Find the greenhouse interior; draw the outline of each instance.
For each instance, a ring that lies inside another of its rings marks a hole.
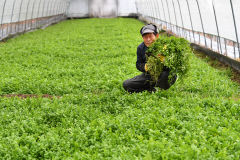
[[[1,61],[0,80],[0,159],[144,159],[148,160],[157,159],[240,159],[240,4],[240,0],[0,0],[0,57]]]

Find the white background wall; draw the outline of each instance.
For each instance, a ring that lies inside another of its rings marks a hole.
[[[118,12],[117,4],[117,0],[89,0],[89,16],[92,17],[116,17]]]
[[[134,14],[138,13],[137,12],[136,7],[135,0],[118,0],[118,16],[128,16]]]
[[[84,17],[88,16],[93,17],[109,17],[124,16],[128,16],[134,14],[136,14],[136,9],[135,0],[71,0],[70,7],[68,11],[68,16],[71,17]]]
[[[88,17],[89,15],[89,9],[88,2],[89,4],[88,0],[71,0],[71,1],[68,11],[68,16],[71,17]]]

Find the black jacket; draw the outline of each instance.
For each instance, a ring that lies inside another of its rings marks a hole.
[[[145,53],[148,47],[143,43],[145,42],[142,42],[137,48],[137,56],[136,67],[139,71],[144,72],[146,72],[145,69],[146,58]]]

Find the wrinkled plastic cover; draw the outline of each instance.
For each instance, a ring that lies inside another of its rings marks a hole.
[[[4,0],[0,0],[0,24],[2,21],[2,24],[8,23],[12,22],[12,23],[40,17],[45,17],[53,15],[61,14],[66,12],[66,7],[68,7],[67,3],[68,3],[69,0],[6,0],[5,7],[4,6]],[[4,9],[4,14],[3,11],[3,7]]]
[[[196,31],[203,32],[200,16],[196,0],[140,0],[136,0],[139,13],[146,15],[153,16],[158,18],[169,23],[191,30],[193,25],[193,30]],[[230,2],[229,0],[197,0],[198,1],[203,23],[204,31],[209,34],[218,35],[217,30],[213,7],[214,3],[216,16],[219,32],[220,37],[223,37],[235,41],[237,40],[234,26],[234,22]],[[239,32],[238,38],[240,41],[240,0],[232,0],[236,23],[238,34]],[[188,1],[189,5],[192,22],[192,26],[191,25],[191,24],[187,2]],[[183,21],[181,20],[181,16],[180,12],[182,13]]]
[[[71,17],[96,17],[108,17],[127,16],[136,15],[136,9],[135,0],[72,0],[69,7],[68,16]]]

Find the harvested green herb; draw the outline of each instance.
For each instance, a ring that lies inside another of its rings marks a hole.
[[[163,70],[164,65],[165,66],[169,68],[170,68],[170,72],[169,79],[170,81],[172,77],[176,75],[180,78],[181,78],[186,74],[189,69],[189,56],[192,52],[190,47],[188,41],[182,38],[170,37],[162,36],[164,37],[160,37],[148,48],[147,53],[151,56],[147,56],[147,61],[148,71],[150,74],[154,82],[157,82],[158,78]]]

